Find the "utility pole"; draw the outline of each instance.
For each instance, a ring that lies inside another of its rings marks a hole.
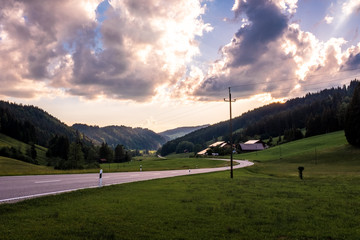
[[[232,132],[232,108],[231,103],[236,101],[236,99],[232,100],[231,97],[231,87],[229,87],[229,100],[224,99],[225,102],[229,102],[230,108],[230,113],[229,130],[230,141],[231,149],[231,171],[230,175],[232,179],[233,177],[233,149]]]

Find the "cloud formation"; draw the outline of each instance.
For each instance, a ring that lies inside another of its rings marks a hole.
[[[30,1],[0,1],[0,39],[1,69],[0,80],[9,89],[1,88],[0,94],[7,96],[13,96],[15,90],[19,96],[29,97],[50,92],[54,89],[62,89],[65,93],[90,98],[103,97],[143,101],[152,97],[159,86],[165,84],[173,84],[186,73],[186,64],[191,61],[193,57],[199,53],[198,44],[195,38],[202,35],[206,31],[211,31],[211,26],[203,22],[201,18],[205,11],[205,5],[198,0],[149,0],[133,1],[113,0],[102,4],[106,7],[104,13],[100,13],[99,5],[101,1],[78,0]]]
[[[277,38],[284,31],[287,26],[288,19],[287,18],[274,3],[267,0],[255,0],[251,1],[244,1],[238,2],[236,8],[233,8],[236,19],[244,13],[250,23],[240,28],[232,40],[232,44],[223,48],[223,51],[229,59],[227,64],[231,67],[238,67],[254,63],[256,60],[268,51],[268,44]]]
[[[167,98],[205,100],[221,99],[227,87],[232,86],[235,94],[240,97],[249,97],[261,93],[265,94],[270,93],[273,98],[291,97],[297,93],[307,91],[304,86],[319,83],[330,76],[343,77],[349,72],[360,68],[360,44],[353,46],[346,46],[347,42],[344,38],[333,38],[322,42],[315,34],[302,30],[299,23],[293,19],[297,9],[297,0],[235,0],[233,6],[234,22],[238,22],[239,26],[231,41],[220,49],[221,56],[205,70],[197,65],[193,58],[200,54],[199,41],[204,33],[212,30],[212,26],[201,19],[206,12],[206,2],[202,0],[59,0],[46,1],[34,0],[0,0],[0,80],[2,84],[0,95],[9,97],[30,98],[38,96],[59,94],[79,96],[90,99],[104,98],[139,101],[160,100]],[[359,14],[360,6],[359,1],[347,0],[341,3],[342,17],[325,15],[324,20],[329,24],[340,26],[353,16]]]
[[[296,0],[290,4],[286,4],[282,1],[258,0],[236,0],[233,8],[235,19],[246,19],[234,36],[231,42],[221,49],[222,56],[218,61],[214,62],[202,80],[196,79],[192,81],[188,78],[187,83],[198,86],[192,89],[192,94],[204,100],[219,99],[230,85],[235,96],[246,98],[261,93],[270,93],[275,98],[291,97],[308,92],[306,85],[327,87],[327,84],[317,85],[336,78],[338,83],[351,80],[346,78],[349,74],[348,70],[360,68],[359,46],[351,47],[344,51],[342,49],[346,42],[343,38],[332,38],[325,42],[320,41],[313,33],[302,31],[299,24],[290,21],[296,8]],[[353,11],[357,6],[352,6]]]

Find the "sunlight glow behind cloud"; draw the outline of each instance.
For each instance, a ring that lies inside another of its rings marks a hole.
[[[0,2],[0,80],[2,85],[0,96],[5,99],[72,99],[84,103],[114,101],[126,108],[130,104],[150,104],[153,109],[157,105],[166,107],[200,103],[213,103],[222,99],[228,87],[233,87],[233,94],[244,99],[250,99],[253,103],[279,101],[306,93],[306,85],[319,84],[326,79],[339,79],[339,84],[350,80],[360,70],[360,46],[358,33],[359,25],[347,27],[354,24],[359,17],[360,5],[359,0],[330,1],[322,13],[313,24],[313,28],[330,29],[326,39],[308,27],[305,32],[302,20],[296,18],[300,3],[296,0],[235,0],[228,10],[230,15],[217,15],[207,7],[216,0],[76,0],[59,0],[45,1],[9,0]],[[223,36],[208,36],[218,26],[216,20],[237,28],[231,39],[216,45]],[[199,62],[200,56],[208,54],[201,51],[204,43],[207,48],[219,53],[216,61]],[[148,123],[157,121],[149,116]]]

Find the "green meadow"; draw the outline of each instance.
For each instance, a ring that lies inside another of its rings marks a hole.
[[[115,172],[122,172],[139,171],[141,166],[142,171],[155,171],[164,170],[185,169],[208,168],[221,167],[228,166],[230,162],[222,161],[215,161],[211,159],[201,158],[196,158],[191,156],[194,154],[172,154],[165,158],[161,158],[154,156],[136,157],[130,162],[120,163],[100,164],[104,171]]]
[[[232,180],[228,171],[116,185],[95,189],[82,190],[70,193],[33,199],[13,204],[0,204],[0,239],[282,239],[359,239],[360,235],[360,181],[359,162],[360,150],[350,147],[346,142],[343,131],[281,145],[281,156],[279,146],[261,152],[237,155],[236,158],[252,159],[256,164],[252,167],[235,170]],[[304,166],[304,180],[299,180],[297,166]]]

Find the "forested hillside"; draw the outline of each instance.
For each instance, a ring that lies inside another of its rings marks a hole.
[[[71,140],[75,140],[77,136],[76,130],[73,129],[68,126],[38,107],[32,106],[20,105],[3,101],[0,101],[0,132],[26,143],[32,142],[43,146],[47,146],[50,140],[56,135],[63,135],[67,137]]]
[[[110,146],[114,148],[118,144],[124,145],[127,149],[143,149],[152,150],[157,149],[166,142],[166,139],[163,137],[150,130],[141,128],[134,128],[123,126],[109,126],[101,128],[97,126],[90,126],[83,124],[74,124],[72,127],[77,130],[99,143],[106,143]]]
[[[273,103],[247,112],[233,119],[234,142],[237,143],[254,137],[265,139],[280,136],[286,134],[287,140],[292,141],[299,129],[306,129],[306,136],[311,136],[344,129],[344,123],[347,107],[353,94],[355,87],[360,83],[356,79],[346,86],[336,88],[326,89],[316,93],[309,93],[305,96],[289,100],[284,103]],[[196,131],[177,139],[170,141],[163,145],[161,152],[162,155],[166,155],[175,151],[178,144],[184,141],[187,141],[205,148],[207,142],[221,138],[224,140],[229,140],[229,121],[224,121]]]

